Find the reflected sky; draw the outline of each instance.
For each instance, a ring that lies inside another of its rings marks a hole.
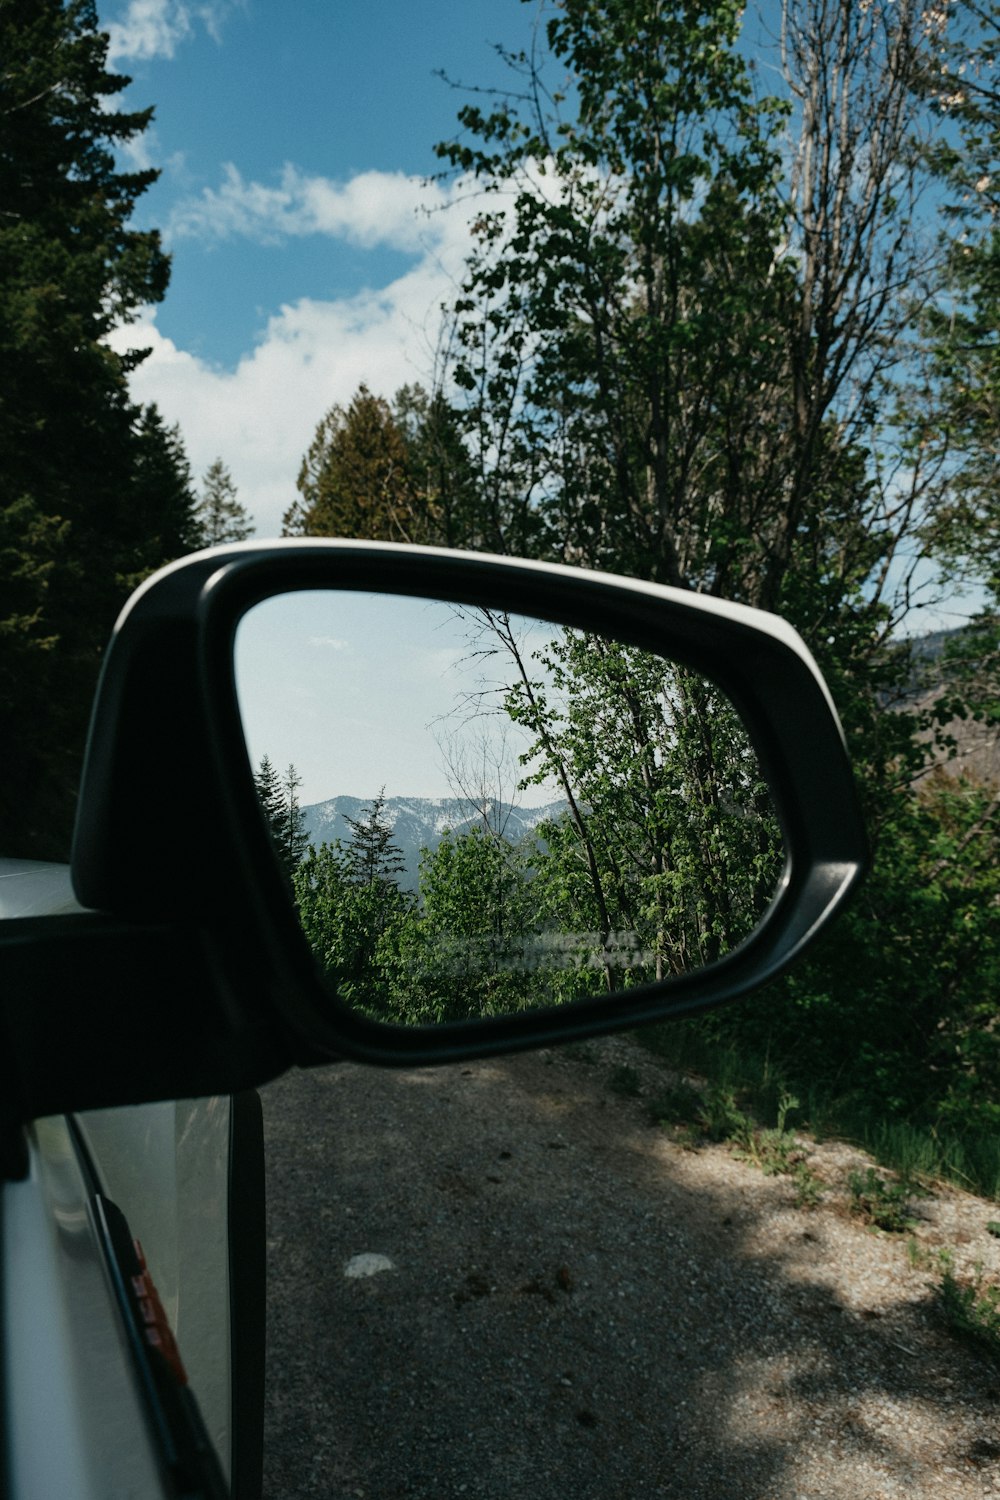
[[[528,739],[499,711],[501,686],[511,675],[511,660],[491,657],[480,613],[437,601],[346,591],[303,591],[268,599],[248,613],[237,630],[236,680],[252,764],[256,769],[265,753],[280,771],[293,763],[303,781],[298,795],[302,806],[344,794],[370,800],[384,787],[387,796],[446,797],[470,795],[469,781],[506,781],[502,794],[509,797],[519,776],[518,757],[528,751]],[[526,655],[543,648],[554,634],[551,624],[517,618],[517,632]],[[559,794],[551,785],[529,788],[516,799],[523,805],[542,804]]]

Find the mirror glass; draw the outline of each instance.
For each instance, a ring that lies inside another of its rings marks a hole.
[[[777,818],[748,736],[732,705],[711,682],[674,662],[597,634],[501,612],[406,597],[333,590],[291,593],[268,599],[244,616],[236,642],[236,685],[259,796],[317,963],[342,1000],[371,1017],[407,1025],[494,1016],[604,993],[700,969],[735,948],[759,923],[781,879],[783,856]]]

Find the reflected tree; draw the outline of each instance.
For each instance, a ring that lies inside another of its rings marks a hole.
[[[556,780],[565,794],[567,813],[543,829],[546,851],[538,866],[539,893],[550,922],[560,931],[597,935],[608,989],[699,969],[732,949],[756,927],[776,887],[781,869],[781,843],[768,791],[743,726],[728,700],[701,676],[646,652],[590,633],[567,630],[528,661],[506,616],[490,618],[499,649],[508,654],[517,676],[505,700],[506,712],[533,735],[531,781]]]
[[[346,1005],[387,1019],[392,1013],[391,981],[399,966],[397,956],[405,926],[412,913],[414,897],[400,888],[398,881],[404,862],[384,810],[384,791],[355,819],[347,819],[352,834],[346,844],[339,840],[309,849],[292,877],[302,927],[323,974]]]
[[[690,973],[718,960],[744,940],[758,924],[780,880],[783,848],[770,797],[743,725],[729,701],[702,676],[651,653],[583,630],[545,628],[501,612],[460,611],[480,690],[461,694],[459,711],[477,738],[477,755],[464,761],[461,734],[448,741],[452,765],[496,768],[515,759],[510,786],[469,802],[470,825],[446,831],[436,849],[422,851],[417,893],[399,887],[404,864],[381,793],[348,824],[350,839],[309,851],[293,877],[303,926],[324,973],[344,1001],[371,1015],[410,1024],[495,1016]],[[519,840],[506,836],[504,810],[533,785],[557,786],[564,811]]]
[[[290,880],[309,846],[309,837],[297,794],[302,782],[295,767],[290,764],[284,774],[278,772],[266,753],[262,758],[254,778],[258,798],[279,859]]]

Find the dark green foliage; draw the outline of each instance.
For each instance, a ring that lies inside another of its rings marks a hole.
[[[277,853],[285,873],[291,881],[309,846],[308,835],[297,795],[301,780],[292,764],[282,776],[265,754],[254,777],[258,798]]]
[[[317,495],[328,478],[347,506],[334,532],[437,540],[607,567],[779,610],[799,628],[817,655],[843,719],[876,854],[869,885],[834,933],[768,993],[690,1026],[700,1044],[766,1058],[775,1079],[838,1118],[899,1131],[925,1126],[969,1172],[998,1124],[1000,951],[996,784],[931,769],[952,750],[956,715],[989,730],[998,720],[997,621],[993,607],[920,680],[918,654],[891,635],[911,581],[903,556],[915,538],[957,574],[996,586],[996,94],[987,65],[996,36],[996,5],[949,8],[970,68],[936,31],[940,15],[906,5],[793,6],[787,14],[784,95],[800,105],[756,98],[733,5],[643,6],[635,0],[570,0],[545,12],[534,51],[511,55],[511,90],[461,111],[462,137],[438,149],[448,167],[475,177],[484,194],[451,330],[461,411],[409,391],[387,404],[362,391],[348,410],[333,413],[302,473]],[[543,770],[560,781],[570,809],[531,851],[464,836],[424,863],[421,896],[392,955],[395,1004],[426,1020],[568,999],[596,982],[622,986],[711,962],[753,928],[774,886],[779,858],[760,781],[729,720],[680,674],[660,699],[626,652],[565,644],[549,664],[549,698],[534,697],[530,671],[513,682],[508,710],[532,731]],[[956,229],[940,283],[912,228],[927,163],[940,175]],[[958,122],[923,149],[931,108]],[[792,172],[778,150],[782,129],[792,133]],[[927,346],[920,383],[913,375],[918,333]],[[922,314],[900,294],[901,285],[924,298]]]
[[[739,719],[725,699],[703,679],[647,653],[583,632],[563,631],[546,650],[527,661],[505,621],[497,617],[495,634],[519,671],[507,702],[507,712],[534,736],[535,781],[547,776],[562,787],[570,809],[558,823],[544,827],[547,857],[539,863],[538,881],[546,908],[564,932],[595,933],[609,988],[699,969],[733,948],[755,927],[773,894],[782,868],[781,844],[769,797]],[[636,957],[614,952],[627,937]]]
[[[923,108],[916,95],[923,21],[911,7],[849,6],[823,13],[803,2],[790,17],[788,65],[815,110],[802,110],[796,182],[782,183],[774,148],[778,105],[752,116],[742,107],[749,81],[735,46],[737,15],[583,0],[554,12],[545,39],[573,82],[566,111],[541,88],[513,88],[490,114],[467,106],[464,138],[440,151],[495,195],[480,220],[455,318],[469,433],[495,498],[498,544],[609,567],[775,608],[797,625],[815,651],[841,712],[875,846],[875,874],[840,928],[778,987],[700,1025],[705,1039],[770,1054],[795,1087],[971,1132],[992,1126],[997,1095],[995,1023],[1000,882],[996,873],[996,788],[928,773],[936,754],[945,753],[954,705],[988,723],[997,701],[994,615],[983,617],[975,673],[945,664],[947,694],[915,695],[910,651],[888,639],[895,604],[886,585],[922,510],[924,535],[983,573],[996,566],[996,524],[984,507],[984,486],[995,486],[995,332],[985,240],[975,254],[976,319],[948,323],[953,400],[975,405],[940,431],[975,459],[977,522],[955,527],[926,474],[926,408],[902,472],[887,484],[910,432],[889,426],[890,393],[912,345],[895,275],[917,262],[909,215],[919,189],[918,158],[908,141]],[[610,678],[588,699],[575,693],[549,772],[576,759],[587,810],[548,834],[563,920],[573,930],[639,930],[664,973],[709,960],[754,925],[768,864],[734,838],[746,825],[713,828],[708,803],[698,826],[645,850],[628,817],[643,756],[609,728]],[[995,96],[962,81],[979,135],[962,160],[963,190],[989,196],[997,177],[983,142],[995,140]],[[645,919],[623,906],[617,868],[649,857]],[[646,766],[643,791],[653,809],[671,768]],[[514,61],[533,86],[541,82],[541,52]],[[829,90],[850,74],[841,115]],[[687,751],[687,785],[697,786],[694,748]],[[822,48],[842,46],[840,75]],[[628,965],[617,965],[607,982],[628,983]]]
[[[396,996],[392,980],[399,967],[398,954],[413,907],[413,898],[398,887],[396,876],[402,869],[402,859],[391,839],[391,830],[383,814],[384,799],[380,794],[358,820],[349,820],[352,832],[346,846],[339,842],[309,848],[293,873],[293,883],[301,924],[321,970],[332,988],[347,1005],[383,1019],[396,1019]]]
[[[1000,1042],[993,1022],[1000,985],[1000,912],[997,905],[998,828],[995,818],[983,820],[995,797],[994,791],[938,772],[916,792],[897,797],[881,823],[874,868],[867,885],[837,927],[788,977],[728,1015],[700,1022],[703,1032],[768,1051],[797,1089],[815,1088],[833,1099],[854,1096],[882,1114],[941,1122],[954,1130],[995,1131],[1000,1117]]]
[[[955,1275],[950,1254],[942,1252],[943,1269],[937,1296],[939,1311],[946,1325],[955,1336],[990,1356],[1000,1364],[1000,1286],[987,1281],[981,1271],[977,1270],[970,1278],[961,1280]]]
[[[999,900],[996,782],[932,770],[954,747],[956,714],[990,730],[1000,703],[995,607],[920,680],[917,654],[891,632],[910,595],[908,552],[929,548],[957,574],[996,585],[997,182],[996,6],[796,5],[786,11],[784,102],[754,99],[734,6],[647,7],[630,0],[570,0],[546,13],[532,52],[511,55],[511,90],[461,110],[462,136],[438,149],[447,165],[474,176],[485,193],[453,321],[455,368],[487,545],[636,574],[776,609],[797,625],[816,654],[842,716],[876,853],[873,875],[853,910],[793,974],[758,998],[694,1025],[701,1042],[765,1057],[797,1093],[894,1127],[910,1122],[934,1129],[968,1168],[996,1127]],[[690,795],[691,819],[660,827],[671,785],[698,788],[698,759],[725,747],[698,745],[704,716],[683,717],[671,757],[657,760],[652,723],[611,709],[626,703],[609,660],[585,692],[569,659],[562,666],[569,706],[533,703],[523,682],[514,704],[572,805],[533,870],[539,908],[565,933],[590,935],[609,984],[640,978],[642,965],[614,953],[609,933],[636,932],[662,974],[710,960],[752,927],[775,878],[756,778],[739,783],[742,820]],[[914,228],[928,165],[940,175],[955,220],[945,289]],[[915,382],[918,333],[928,342],[918,401],[902,400]],[[790,173],[777,150],[785,119],[792,137]]]
[[[863,1172],[854,1171],[849,1174],[848,1183],[851,1213],[873,1227],[891,1233],[901,1233],[913,1227],[914,1221],[911,1211],[911,1203],[917,1191],[913,1184],[903,1180],[893,1182],[880,1177],[874,1169],[869,1167]]]
[[[484,528],[474,471],[462,435],[462,427],[458,414],[440,392],[429,395],[420,385],[410,385],[397,390],[393,403],[393,415],[406,447],[408,473],[416,505],[424,519],[424,539],[428,544],[473,549],[484,545]]]
[[[959,576],[987,579],[995,595],[1000,595],[1000,479],[997,458],[1000,429],[1000,266],[1000,91],[996,83],[1000,9],[995,0],[970,0],[954,9],[949,27],[939,27],[932,36],[921,81],[924,93],[933,101],[942,122],[926,152],[945,199],[946,238],[943,286],[924,312],[923,327],[928,353],[924,384],[916,393],[909,416],[919,442],[938,452],[945,466],[945,502],[931,515],[926,531],[929,542]]]
[[[178,425],[167,428],[157,407],[152,404],[142,412],[136,425],[133,453],[134,496],[132,518],[137,525],[142,522],[143,546],[133,551],[134,571],[122,577],[121,581],[130,593],[152,571],[163,562],[198,548],[201,543],[200,526],[196,516],[196,501],[190,468]]]
[[[783,1092],[777,1099],[774,1126],[765,1126],[753,1113],[744,1094],[726,1085],[711,1084],[702,1092],[682,1080],[657,1098],[650,1114],[655,1123],[671,1126],[684,1125],[682,1137],[694,1146],[701,1140],[731,1143],[737,1155],[762,1171],[765,1176],[787,1176],[794,1179],[797,1207],[814,1207],[820,1200],[824,1186],[805,1161],[806,1154],[788,1126],[788,1115],[799,1110],[799,1100],[794,1096]]]
[[[649,1114],[651,1122],[656,1124],[673,1125],[684,1122],[693,1122],[701,1108],[702,1098],[701,1092],[692,1084],[682,1079],[678,1080],[665,1089],[659,1091],[649,1105]]]
[[[353,955],[367,944],[368,980],[379,974],[381,1012],[415,1023],[494,1015],[554,1003],[701,967],[738,943],[757,923],[781,874],[780,840],[752,753],[732,708],[706,683],[650,654],[578,631],[554,631],[545,646],[529,652],[512,617],[485,611],[468,612],[470,649],[486,662],[496,713],[529,731],[523,784],[550,778],[565,795],[567,815],[539,825],[535,837],[514,844],[490,822],[460,835],[446,832],[436,850],[422,854],[417,904],[404,913],[396,883],[403,867],[380,796],[350,825],[350,842],[306,862],[298,889],[305,927],[324,968],[349,976],[355,996],[363,990]],[[391,944],[370,924],[383,899],[393,916]],[[373,891],[361,943],[356,895],[347,886]]]
[[[540,926],[537,897],[532,887],[531,864],[534,849],[478,829],[459,836],[446,832],[434,853],[423,853],[420,872],[421,921],[414,933],[410,957],[413,964],[414,994],[420,994],[430,1020],[496,1014],[524,1008],[538,996],[537,963],[529,956]]]
[[[392,839],[392,828],[385,813],[385,793],[383,789],[357,819],[345,818],[352,833],[344,851],[353,883],[366,887],[395,885],[405,865],[402,852]]]
[[[355,878],[349,853],[336,844],[309,849],[294,875],[296,898],[303,929],[325,978],[342,1001],[351,1007],[383,1019],[394,1019],[392,991],[386,977],[392,969],[404,926],[413,900],[391,882],[359,883]]]
[[[457,384],[466,392],[466,419],[493,550],[547,555],[747,598],[751,570],[780,541],[777,528],[759,522],[778,476],[767,477],[783,416],[773,398],[776,324],[785,324],[790,277],[774,258],[780,232],[774,101],[756,98],[736,44],[740,13],[728,3],[671,8],[574,0],[552,12],[544,33],[553,72],[569,77],[573,114],[544,86],[542,50],[514,59],[510,93],[487,115],[472,103],[459,112],[463,135],[437,149],[453,168],[474,174],[487,193],[455,310]],[[725,452],[720,434],[731,423],[732,441]]]
[[[610,1092],[621,1098],[638,1098],[642,1092],[640,1075],[635,1068],[627,1064],[622,1064],[614,1069],[608,1078],[607,1087]]]
[[[4,778],[0,801],[0,846],[7,852],[60,858],[66,853],[87,719],[103,645],[133,583],[152,568],[186,551],[191,541],[190,481],[179,440],[153,412],[142,415],[130,402],[125,380],[130,361],[115,355],[104,341],[110,330],[165,294],[169,267],[156,232],[132,228],[134,205],[157,174],[116,170],[114,153],[145,130],[151,111],[119,112],[113,102],[128,80],[106,71],[107,38],[98,31],[91,0],[6,0],[0,10],[0,565],[0,740],[4,747]]]
[[[469,547],[479,543],[475,489],[469,461],[454,412],[440,394],[430,396],[419,386],[402,387],[391,404],[362,385],[346,408],[335,404],[322,418],[296,480],[300,496],[284,516],[284,534],[347,537]]]
[[[333,406],[322,420],[300,469],[297,485],[301,497],[284,516],[284,534],[353,537],[382,540],[421,541],[407,469],[406,445],[387,402],[362,385],[348,407]]]

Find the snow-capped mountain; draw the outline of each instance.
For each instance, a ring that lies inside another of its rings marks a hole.
[[[500,827],[505,837],[514,842],[531,833],[540,823],[559,816],[567,805],[561,800],[530,808],[487,802],[480,804],[465,798],[423,798],[387,797],[383,805],[384,816],[392,826],[394,842],[402,852],[405,868],[399,884],[416,890],[421,849],[436,849],[444,832],[466,833],[488,821],[491,828]],[[338,839],[345,843],[351,838],[347,818],[363,820],[372,804],[371,800],[343,795],[303,807],[306,829],[313,844],[331,843]]]

